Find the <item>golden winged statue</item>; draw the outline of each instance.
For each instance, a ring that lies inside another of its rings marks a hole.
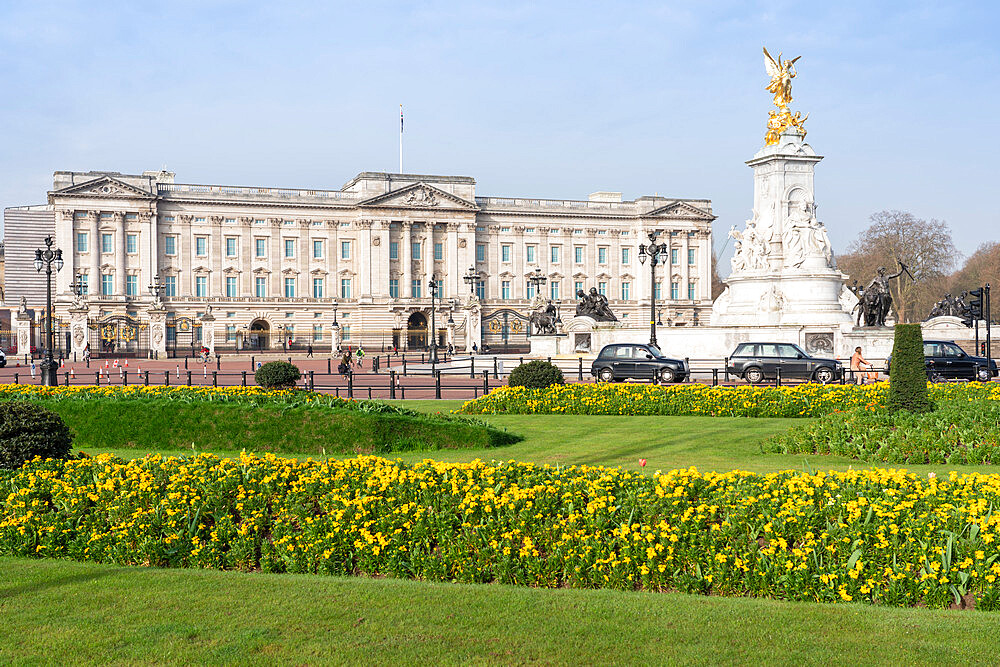
[[[778,142],[782,133],[792,127],[804,137],[806,133],[804,124],[808,114],[804,117],[799,112],[791,113],[788,107],[792,100],[792,80],[797,74],[794,65],[801,56],[788,60],[783,60],[781,52],[775,60],[764,46],[765,66],[770,81],[766,88],[774,95],[773,101],[778,110],[770,110],[765,139],[766,145],[774,145]]]

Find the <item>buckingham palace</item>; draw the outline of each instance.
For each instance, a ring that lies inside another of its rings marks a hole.
[[[572,316],[578,291],[596,288],[624,324],[647,322],[651,289],[662,308],[657,315],[666,326],[694,326],[707,319],[711,308],[711,201],[654,195],[625,201],[619,192],[596,192],[581,200],[477,196],[474,177],[363,172],[335,191],[176,183],[172,172],[56,172],[46,205],[6,208],[7,304],[22,304],[18,318],[37,320],[45,305],[44,280],[30,268],[34,250],[51,233],[66,263],[56,277],[54,314],[65,333],[58,344],[69,352],[88,344],[93,354],[180,350],[207,345],[218,350],[333,348],[350,345],[379,349],[425,346],[432,322],[440,343],[512,350],[525,342],[527,313],[541,300]],[[639,259],[639,246],[652,230],[670,244],[669,260],[658,268],[655,285]],[[73,321],[88,325],[70,331]]]

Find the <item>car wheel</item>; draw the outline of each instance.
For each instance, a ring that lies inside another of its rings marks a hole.
[[[989,368],[976,368],[976,379],[981,382],[988,382],[991,378],[991,374]]]
[[[676,374],[672,369],[668,368],[662,368],[659,373],[659,379],[661,383],[667,384],[672,383],[676,381]]]
[[[603,382],[614,382],[614,376],[612,370],[609,368],[604,368],[599,371],[598,376],[599,380]]]
[[[826,384],[832,381],[834,376],[832,369],[825,367],[821,367],[815,371],[814,375],[814,379],[822,384]]]
[[[744,372],[744,379],[751,384],[758,384],[764,381],[764,375],[761,369],[756,367],[748,369]]]
[[[941,383],[946,381],[946,379],[941,373],[937,372],[932,372],[929,377],[930,382],[935,383]]]

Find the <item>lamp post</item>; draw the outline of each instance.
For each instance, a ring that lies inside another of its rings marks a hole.
[[[657,346],[656,328],[655,281],[655,269],[658,263],[666,263],[666,256],[669,251],[669,243],[656,243],[657,231],[648,232],[649,244],[639,244],[639,261],[644,264],[647,258],[650,260],[651,276],[650,307],[650,345]]]
[[[431,317],[430,334],[429,357],[432,367],[438,362],[437,353],[435,306],[438,288],[438,284],[436,280],[436,276],[433,273],[428,284],[431,297]]]
[[[333,321],[332,325],[335,327],[339,326],[337,319],[338,303],[335,299],[332,303]]]
[[[476,285],[479,281],[481,277],[475,267],[470,267],[467,272],[463,277],[463,281],[467,283],[470,287],[470,294],[475,295]]]
[[[166,284],[160,281],[160,277],[157,273],[153,277],[151,282],[148,287],[149,292],[153,296],[154,306],[155,307],[161,302],[161,294],[166,288]]]
[[[63,262],[61,249],[53,249],[54,242],[50,234],[45,240],[46,249],[36,249],[35,253],[34,266],[36,272],[40,272],[44,266],[46,270],[46,357],[41,364],[41,375],[42,383],[47,386],[56,386],[58,382],[57,377],[57,366],[53,358],[52,351],[54,344],[52,325],[52,267],[54,263],[57,273],[63,266]]]
[[[547,277],[542,273],[540,268],[536,267],[535,271],[527,277],[533,287],[534,291],[537,296],[541,297],[541,287],[547,283]]]

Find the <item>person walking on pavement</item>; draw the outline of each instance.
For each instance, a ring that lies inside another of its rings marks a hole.
[[[313,356],[313,347],[311,343],[309,343],[307,347],[307,358],[312,358]]]

